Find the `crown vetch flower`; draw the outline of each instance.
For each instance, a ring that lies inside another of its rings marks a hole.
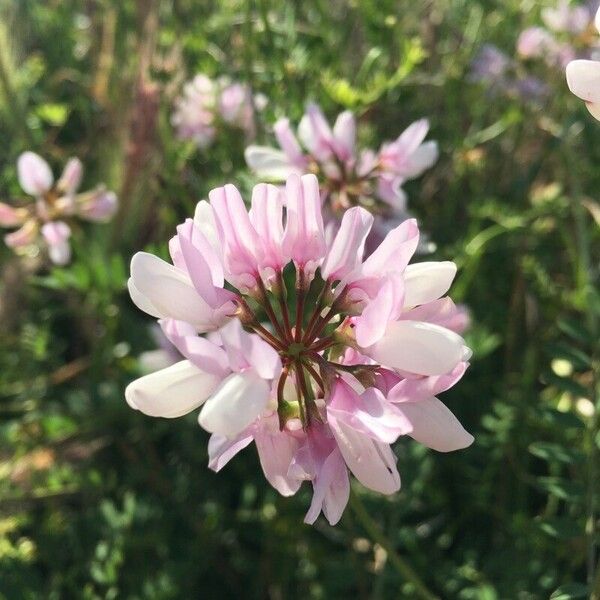
[[[175,109],[172,116],[171,121],[181,139],[191,140],[201,149],[207,148],[213,141],[217,133],[220,122],[230,126],[238,128],[250,135],[254,135],[254,107],[264,105],[264,101],[262,97],[253,98],[251,90],[247,85],[237,82],[232,82],[224,77],[214,80],[203,74],[198,74],[190,81],[185,84],[181,96],[175,100]]]
[[[393,142],[384,143],[378,153],[369,149],[359,150],[356,145],[356,122],[352,111],[343,111],[337,118],[332,128],[318,105],[309,104],[295,134],[287,118],[278,119],[273,128],[280,149],[251,145],[246,150],[246,161],[258,177],[276,182],[285,180],[291,174],[313,173],[318,176],[322,192],[325,197],[325,218],[340,217],[345,210],[353,206],[364,206],[379,217],[385,218],[406,216],[406,195],[401,186],[408,180],[417,178],[437,161],[438,155],[437,143],[433,141],[424,141],[429,129],[428,121],[423,119],[412,124]]]
[[[590,113],[595,119],[600,120],[600,62],[598,61],[579,59],[569,63],[566,68],[566,77],[569,88],[573,94],[585,101],[587,107]],[[596,15],[595,21],[596,29],[600,32],[600,8]]]
[[[89,221],[102,222],[109,221],[117,210],[117,196],[103,186],[87,192],[77,193],[83,174],[83,166],[79,158],[71,158],[66,164],[59,180],[55,183],[51,169],[45,160],[35,153],[28,151],[20,155],[17,162],[17,169],[19,182],[23,191],[35,198],[35,202],[22,207],[13,207],[0,201],[0,227],[19,228],[5,236],[6,244],[17,251],[33,246],[43,244],[47,247],[50,260],[56,264],[63,265],[70,261],[71,252],[69,240],[71,233],[70,223],[75,216]]]
[[[212,434],[209,443],[209,467],[217,472],[238,452],[254,441],[266,479],[284,496],[293,495],[305,480],[312,483],[314,494],[305,522],[313,523],[321,510],[332,525],[340,519],[349,496],[349,470],[364,486],[387,495],[399,490],[400,479],[391,445],[403,434],[443,453],[468,446],[473,439],[436,396],[456,383],[464,373],[470,353],[458,332],[464,325],[464,316],[445,295],[457,270],[452,262],[428,262],[408,265],[420,239],[416,221],[407,220],[391,231],[370,257],[363,259],[364,244],[374,218],[362,207],[348,208],[334,237],[326,241],[317,178],[313,175],[289,176],[284,190],[264,183],[255,186],[249,212],[236,188],[230,184],[209,192],[210,203],[200,201],[194,218],[179,226],[169,245],[172,264],[144,252],[133,256],[129,289],[136,306],[156,317],[167,339],[179,350],[184,360],[132,382],[124,392],[131,407],[151,416],[176,417],[200,408],[199,424]],[[312,127],[323,127],[317,118]]]

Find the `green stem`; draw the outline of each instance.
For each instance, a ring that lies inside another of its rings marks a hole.
[[[587,443],[589,450],[587,494],[587,580],[589,585],[599,586],[600,578],[596,572],[597,548],[596,543],[597,529],[597,488],[598,466],[600,459],[600,450],[597,443],[597,439],[600,432],[600,391],[599,387],[600,377],[600,360],[598,360],[598,323],[594,303],[594,286],[592,270],[592,258],[590,250],[590,242],[586,220],[586,212],[581,200],[582,195],[577,171],[578,159],[573,154],[572,146],[568,140],[563,145],[571,198],[571,209],[575,226],[575,241],[576,247],[575,282],[584,299],[584,311],[593,346],[591,350],[591,370],[592,374],[589,390],[590,400],[595,406],[594,414],[589,423]]]
[[[371,517],[358,496],[354,491],[351,491],[350,498],[350,506],[356,517],[372,540],[377,543],[385,549],[389,558],[390,562],[400,575],[414,586],[416,594],[421,598],[425,600],[439,600],[437,596],[431,592],[410,565],[396,551],[392,542],[388,539],[375,521]]]

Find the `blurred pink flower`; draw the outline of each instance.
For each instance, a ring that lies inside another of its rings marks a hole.
[[[51,261],[61,266],[69,262],[71,255],[69,239],[71,235],[71,228],[65,220],[71,220],[76,217],[91,221],[108,221],[114,216],[118,205],[115,194],[100,186],[93,190],[81,193],[77,192],[83,176],[83,166],[78,158],[69,159],[59,180],[55,183],[51,169],[45,160],[35,153],[28,151],[20,155],[17,162],[17,171],[20,184],[23,190],[35,198],[34,202],[22,207],[16,208],[0,202],[0,227],[10,228],[15,227],[20,228],[4,237],[6,244],[13,249],[22,249],[41,244],[46,245]]]
[[[365,206],[372,212],[385,218],[407,218],[406,194],[401,186],[407,181],[419,177],[437,161],[438,153],[437,142],[425,140],[430,125],[425,118],[415,122],[394,141],[384,143],[378,152],[368,149],[358,149],[356,141],[357,130],[355,116],[349,111],[341,112],[331,128],[319,106],[309,104],[295,134],[287,118],[278,119],[273,128],[279,148],[251,145],[246,150],[246,162],[257,177],[279,183],[292,174],[314,173],[318,177],[323,196],[326,221],[340,217],[345,210],[353,206]]]
[[[250,88],[245,84],[237,82],[232,82],[226,78],[221,78],[214,80],[203,74],[198,74],[189,82],[184,85],[182,95],[175,101],[175,110],[172,116],[171,121],[181,139],[191,140],[201,149],[207,148],[215,139],[220,123],[243,130],[251,138],[254,134],[254,112],[264,107],[264,97],[260,96],[254,97]]]
[[[420,241],[417,223],[410,219],[393,228],[369,257],[364,258],[364,246],[374,218],[360,206],[344,211],[339,228],[326,237],[317,178],[313,175],[289,175],[284,190],[264,183],[254,188],[249,212],[236,188],[230,184],[212,191],[197,207],[195,218],[180,225],[169,245],[172,264],[144,252],[132,258],[129,290],[137,307],[157,318],[164,334],[183,356],[182,361],[132,382],[124,392],[129,406],[153,417],[177,417],[200,408],[199,424],[212,434],[209,443],[209,467],[218,471],[238,452],[254,441],[266,479],[284,496],[295,494],[304,480],[313,483],[313,499],[305,520],[313,524],[321,511],[332,525],[340,519],[349,497],[349,471],[366,487],[387,495],[400,489],[400,478],[391,444],[404,434],[443,453],[466,447],[474,440],[436,396],[456,383],[462,377],[471,353],[458,333],[465,327],[465,315],[446,295],[457,269],[452,262],[409,263]],[[350,147],[351,136],[328,130],[318,116],[310,123],[311,135],[329,139],[331,146],[315,141],[312,148],[322,155]],[[295,285],[286,285],[283,271],[295,270]]]
[[[592,15],[588,7],[581,5],[573,5],[567,0],[561,0],[553,7],[547,7],[542,10],[541,14],[543,22],[549,29],[559,32],[566,32],[572,34],[579,34],[585,31],[589,27]]]

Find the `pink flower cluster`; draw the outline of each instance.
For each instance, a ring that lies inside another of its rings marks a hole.
[[[357,150],[356,142],[356,121],[352,112],[346,111],[338,116],[332,128],[321,110],[316,104],[310,104],[299,124],[296,136],[287,118],[279,119],[274,126],[274,132],[280,148],[250,145],[245,152],[247,164],[259,178],[275,182],[283,181],[291,174],[313,173],[318,177],[323,195],[326,218],[338,217],[347,209],[353,206],[364,206],[375,215],[390,218],[406,217],[406,195],[401,186],[407,181],[418,177],[435,163],[438,157],[437,143],[433,141],[424,141],[429,129],[428,121],[424,118],[412,124],[394,141],[384,143],[377,153],[370,149]]]
[[[115,194],[101,186],[87,192],[77,193],[83,174],[83,166],[79,159],[73,158],[68,161],[59,180],[55,182],[49,165],[38,155],[32,152],[25,152],[19,156],[17,163],[18,178],[23,191],[35,198],[35,202],[19,207],[14,207],[0,202],[0,227],[19,228],[4,237],[7,245],[18,252],[45,245],[52,263],[63,265],[69,262],[71,254],[70,244],[71,228],[68,223],[74,216],[90,221],[103,222],[111,219],[117,208],[117,199]]]
[[[223,124],[243,130],[251,137],[254,133],[254,113],[255,107],[261,109],[264,105],[264,101],[261,96],[253,97],[251,90],[247,85],[237,82],[231,82],[225,78],[221,78],[215,81],[202,74],[198,74],[184,86],[182,95],[176,100],[174,112],[172,116],[172,123],[181,139],[194,141],[199,148],[207,148],[215,138],[219,125]]]
[[[229,185],[210,191],[210,202],[200,201],[194,218],[181,223],[169,244],[172,264],[141,251],[132,258],[129,291],[136,306],[158,319],[163,332],[184,357],[180,362],[130,383],[125,392],[129,406],[154,417],[178,417],[200,408],[199,424],[212,434],[209,443],[209,467],[218,472],[240,451],[254,441],[266,479],[285,497],[295,494],[305,480],[311,482],[314,494],[305,521],[313,524],[321,511],[332,525],[340,519],[349,497],[349,471],[366,487],[387,495],[400,489],[400,477],[391,445],[401,436],[407,436],[444,453],[469,446],[473,438],[436,396],[454,385],[464,374],[471,353],[459,333],[464,327],[464,316],[446,295],[457,269],[452,261],[409,264],[420,239],[416,222],[409,219],[393,229],[371,255],[364,259],[364,245],[374,219],[362,206],[345,210],[335,235],[326,239],[318,181],[314,175],[289,175],[284,189],[264,183],[254,187],[249,211],[235,186]]]
[[[517,42],[517,52],[520,57],[526,59],[532,58],[544,60],[548,66],[564,68],[568,62],[574,59],[580,49],[588,50],[589,41],[587,35],[593,20],[593,13],[588,6],[580,5],[573,5],[567,0],[559,0],[555,7],[546,7],[541,12],[541,18],[545,27],[536,26],[525,29],[520,35]]]
[[[580,59],[570,62],[567,66],[566,71],[567,83],[572,93],[584,100],[589,111],[595,119],[600,120],[600,61]],[[600,8],[596,15],[595,22],[596,28],[600,33]]]
[[[577,55],[588,55],[592,52],[594,45],[590,39],[589,32],[593,13],[588,5],[573,6],[566,0],[560,0],[556,6],[544,8],[541,12],[541,18],[544,25],[530,27],[521,32],[516,44],[516,58],[512,58],[492,44],[485,44],[473,62],[470,75],[472,81],[485,83],[492,94],[502,93],[528,101],[539,101],[546,98],[550,93],[550,87],[546,82],[531,72],[531,67],[524,61],[540,59],[549,68],[562,68]]]

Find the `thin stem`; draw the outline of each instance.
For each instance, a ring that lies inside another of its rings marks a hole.
[[[438,600],[438,597],[431,592],[414,570],[396,551],[393,544],[385,535],[378,525],[371,517],[359,498],[354,491],[351,491],[350,498],[350,505],[355,515],[373,541],[377,542],[381,546],[385,549],[392,565],[401,576],[413,585],[418,596],[425,600]]]
[[[278,408],[279,424],[280,430],[284,430],[285,422],[283,419],[284,415],[280,411],[283,405],[284,401],[284,392],[285,384],[288,378],[290,365],[288,364],[284,364],[278,383],[277,390],[277,402]]]
[[[310,345],[323,331],[329,322],[338,314],[340,305],[342,304],[346,295],[346,290],[344,290],[334,302],[325,316],[318,319],[312,329],[308,331],[304,337],[303,341],[306,345]]]
[[[323,308],[323,300],[330,287],[329,281],[322,288],[316,301],[315,309],[308,322],[306,329],[306,333],[304,337],[304,341],[308,339],[308,335],[312,330]]]
[[[305,401],[301,387],[301,383],[300,381],[302,377],[302,366],[300,362],[296,362],[294,365],[296,376],[296,387],[297,397],[300,413],[302,424],[304,429],[306,429],[308,425],[307,420],[307,413]]]
[[[318,341],[309,347],[309,351],[318,352],[324,350],[329,347],[334,345],[335,341],[332,336],[328,336]]]
[[[335,303],[326,314],[324,317],[319,317],[315,325],[313,326],[312,331],[307,332],[304,338],[304,344],[309,345],[313,343],[316,338],[321,334],[327,325],[331,320],[337,313],[337,309]]]
[[[295,332],[295,341],[300,342],[302,338],[302,325],[304,309],[305,293],[304,269],[300,266],[296,276],[296,290],[297,298]]]
[[[283,339],[287,340],[288,338],[285,331],[277,318],[273,309],[266,289],[262,280],[259,275],[259,277],[257,277],[258,287],[265,312],[276,330]]]
[[[285,332],[288,339],[292,341],[292,333],[288,308],[284,295],[286,290],[285,285],[281,271],[279,271],[277,275],[277,280],[278,294],[277,294],[279,305],[283,320]]]
[[[324,390],[325,392],[324,384],[322,379],[315,369],[314,369],[310,363],[306,362],[305,361],[304,366],[316,382],[319,387],[324,394]]]
[[[255,314],[243,298],[239,298],[238,301],[244,313],[244,318],[242,321],[244,325],[252,329],[266,341],[280,351],[285,351],[285,346],[258,322],[258,320]]]

